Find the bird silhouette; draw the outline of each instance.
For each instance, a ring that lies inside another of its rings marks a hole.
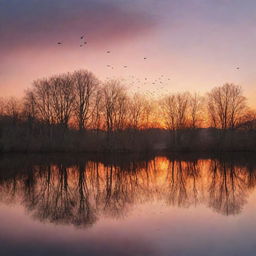
[[[110,51],[107,51],[107,53],[110,53]]]
[[[87,44],[86,40],[84,43],[85,44]]]
[[[84,38],[84,35],[83,35],[79,38],[82,39]]]
[[[148,58],[144,57],[144,61],[145,60]]]
[[[61,42],[56,43],[59,45],[60,45],[63,43]]]

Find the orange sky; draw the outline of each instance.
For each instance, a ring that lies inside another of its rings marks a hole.
[[[237,0],[204,0],[194,0],[188,1],[182,0],[162,1],[156,2],[152,0],[124,1],[112,0],[108,1],[92,0],[37,1],[29,0],[22,4],[20,0],[16,0],[0,4],[0,53],[1,57],[0,68],[0,91],[3,96],[21,96],[25,88],[30,86],[33,80],[54,74],[81,69],[88,69],[94,72],[100,79],[113,78],[122,78],[124,83],[132,90],[141,92],[152,91],[156,96],[170,92],[190,90],[205,93],[215,86],[221,85],[226,82],[231,82],[242,86],[250,104],[255,106],[254,102],[256,93],[255,85],[256,79],[255,65],[256,25],[255,14],[256,2],[252,0],[245,1]],[[88,45],[80,47],[80,35],[84,35]],[[57,45],[58,41],[64,42],[61,46]],[[106,67],[110,64],[114,69]],[[105,53],[110,50],[110,54]]]

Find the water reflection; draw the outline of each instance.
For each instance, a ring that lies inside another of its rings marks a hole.
[[[256,183],[256,162],[251,158],[239,158],[235,156],[227,158],[208,158],[187,156],[182,158],[163,156],[139,158],[130,157],[130,158],[116,156],[108,159],[100,158],[61,159],[57,158],[37,158],[32,161],[25,160],[25,157],[9,158],[2,158],[0,166],[0,200],[5,203],[21,203],[32,217],[38,220],[59,224],[73,225],[79,227],[90,227],[102,217],[120,218],[129,214],[136,205],[154,201],[161,201],[169,206],[186,207],[195,206],[202,204],[223,215],[235,215],[241,212],[251,191],[253,191]]]

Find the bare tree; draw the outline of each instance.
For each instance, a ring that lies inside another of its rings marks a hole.
[[[190,97],[189,93],[178,93],[176,94],[170,95],[165,98],[161,104],[165,122],[167,129],[171,131],[172,139],[172,143],[175,145],[179,144],[180,142],[182,130],[183,130],[188,127],[189,121],[188,112],[189,114],[189,105]]]
[[[177,93],[179,94],[175,94],[168,96],[163,100],[162,105],[163,115],[164,113],[165,121],[166,125],[169,130],[174,130],[183,129],[187,127],[188,123],[188,117],[189,105],[190,95],[187,93]]]
[[[52,95],[53,109],[54,117],[56,121],[56,123],[65,126],[63,127],[67,127],[72,114],[74,99],[75,98],[72,81],[70,74],[62,74],[64,75],[60,75],[50,78],[49,83],[50,81],[50,86]]]
[[[91,125],[92,129],[94,129],[98,131],[102,128],[103,122],[102,111],[103,113],[103,92],[101,88],[98,88],[95,94],[94,98],[92,114],[91,119]]]
[[[175,95],[169,95],[171,96],[167,96],[161,103],[162,109],[164,116],[165,122],[167,129],[171,130],[175,130],[176,128],[176,99]]]
[[[248,109],[244,114],[240,120],[240,124],[236,127],[238,128],[246,130],[255,130],[256,128],[256,111],[251,109]]]
[[[67,127],[72,113],[74,101],[74,93],[72,81],[70,74],[63,74],[61,75],[53,76],[48,79],[44,79],[38,80],[33,83],[33,87],[32,91],[27,91],[26,95],[27,101],[30,100],[30,107],[36,107],[36,110],[40,119],[50,124],[59,124]]]
[[[40,79],[35,81],[34,80],[32,90],[35,98],[36,106],[38,113],[38,115],[39,119],[49,124],[53,124],[54,122],[54,116],[53,107],[52,94],[51,87],[49,81],[46,79]]]
[[[113,80],[112,81],[108,81],[105,85],[103,89],[104,105],[104,113],[105,125],[107,132],[111,132],[115,130],[120,130],[124,129],[126,124],[127,118],[127,109],[128,98],[125,92],[125,88],[120,85],[119,81]]]
[[[145,110],[144,98],[141,96],[137,94],[136,94],[130,99],[129,106],[129,126],[134,129],[140,129],[143,123],[143,116],[145,112],[146,108]]]
[[[238,123],[243,114],[246,109],[246,98],[242,94],[242,90],[240,86],[232,84],[225,84],[220,87],[215,87],[208,95],[208,108],[209,118],[213,126],[217,128],[226,129],[234,129]]]
[[[180,94],[176,94],[176,100],[177,106],[176,104],[177,114],[177,127],[178,129],[182,129],[186,128],[186,127],[188,123],[188,117],[189,99],[189,93],[178,93]]]
[[[203,103],[204,99],[199,94],[195,93],[194,95],[190,95],[189,104],[189,120],[190,118],[189,124],[190,122],[189,126],[193,129],[200,127],[202,122],[203,116]]]
[[[142,115],[141,124],[140,125],[142,129],[153,127],[159,123],[158,117],[159,117],[158,113],[156,113],[158,109],[158,105],[153,99],[143,98],[143,103],[142,101],[143,107],[143,111]]]
[[[12,121],[17,121],[20,116],[21,112],[21,103],[17,98],[11,97],[5,101],[4,107],[4,111],[5,115],[6,115],[12,118],[14,120]]]
[[[94,108],[94,107],[98,107],[98,102],[93,102],[93,100],[99,100],[99,94],[97,94],[97,90],[99,82],[98,81],[94,75],[90,72],[83,70],[73,72],[72,77],[74,85],[75,101],[74,111],[76,120],[80,131],[86,128],[88,124],[88,122],[93,112]],[[96,106],[93,106],[93,104],[96,104]]]
[[[36,98],[36,97],[33,91],[34,90],[29,89],[25,91],[24,102],[24,114],[26,119],[32,121],[30,120],[35,120],[37,117]]]
[[[4,98],[1,97],[0,100],[0,116],[4,116],[5,112],[5,102]]]

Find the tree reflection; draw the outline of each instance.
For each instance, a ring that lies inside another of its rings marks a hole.
[[[41,221],[45,221],[57,224],[73,225],[79,227],[88,227],[92,225],[103,216],[108,216],[114,218],[119,218],[129,214],[135,204],[163,200],[168,206],[187,207],[203,204],[224,215],[237,214],[241,212],[249,194],[254,189],[256,182],[256,175],[255,168],[256,164],[252,163],[248,165],[246,161],[241,163],[232,160],[216,159],[184,159],[160,157],[155,158],[124,162],[112,161],[107,162],[86,160],[68,164],[64,162],[41,164],[32,164],[22,173],[19,169],[11,175],[0,168],[0,182],[1,200],[7,203],[16,202],[23,204],[31,216]]]
[[[209,206],[213,208],[218,212],[227,215],[240,213],[244,204],[246,203],[246,199],[248,195],[248,186],[247,181],[249,173],[245,169],[240,167],[236,167],[232,162],[228,163],[222,161],[218,161],[214,160],[216,161],[212,161],[209,172],[210,181],[209,182]],[[254,184],[255,186],[255,179]]]
[[[199,193],[199,184],[201,181],[200,176],[199,161],[184,161],[176,160],[178,161],[171,160],[169,163],[167,181],[169,185],[169,190],[168,203],[172,205],[176,205],[180,207],[188,207],[192,204],[196,205],[200,202]]]

